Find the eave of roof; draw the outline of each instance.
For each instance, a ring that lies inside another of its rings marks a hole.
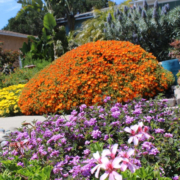
[[[0,30],[0,35],[11,36],[23,38],[26,38],[30,35],[24,34],[23,34],[15,32],[10,31]]]

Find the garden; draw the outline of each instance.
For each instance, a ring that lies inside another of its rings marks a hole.
[[[6,141],[1,142],[0,153],[0,180],[73,180],[154,180],[180,180],[180,107],[169,107],[165,95],[174,83],[176,79],[171,72],[163,68],[159,62],[173,58],[179,58],[180,50],[179,46],[180,24],[180,6],[171,10],[168,3],[161,8],[156,0],[153,8],[149,8],[145,0],[142,7],[127,7],[116,9],[112,7],[106,12],[97,12],[96,18],[86,21],[81,29],[68,36],[61,39],[60,48],[51,42],[44,45],[45,31],[50,32],[56,26],[54,22],[50,24],[46,23],[46,29],[44,28],[44,35],[35,40],[31,37],[28,43],[24,43],[22,50],[23,66],[34,63],[34,69],[20,68],[12,69],[12,65],[17,57],[17,52],[9,52],[9,56],[0,48],[1,65],[4,69],[0,76],[0,117],[8,117],[20,115],[45,115],[46,121],[36,121],[25,123],[15,131],[10,133]],[[100,35],[93,40],[86,26],[92,27],[95,22],[99,22]],[[49,36],[49,40],[57,41],[55,36]],[[53,16],[47,14],[45,18],[52,20]],[[63,27],[59,31],[64,31]]]

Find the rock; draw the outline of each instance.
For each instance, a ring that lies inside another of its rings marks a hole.
[[[170,98],[168,99],[167,100],[167,104],[172,107],[176,105],[176,102],[175,98]]]
[[[176,86],[174,92],[175,97],[177,105],[179,105],[180,103],[180,87],[178,86]]]

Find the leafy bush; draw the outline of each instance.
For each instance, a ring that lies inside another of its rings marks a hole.
[[[4,50],[3,49],[3,42],[0,41],[0,71],[4,70],[3,69],[4,64],[5,64],[9,63],[7,64],[12,65],[17,59],[18,61],[18,58],[20,54],[18,51]]]
[[[173,48],[170,53],[170,55],[169,53],[170,57],[179,59],[180,61],[180,40],[176,39],[178,40],[176,40],[170,44]]]
[[[116,157],[121,158],[121,162],[118,166],[118,170],[121,165],[120,175],[122,171],[123,176],[129,175],[125,170],[135,171],[137,175],[141,173],[140,179],[146,179],[147,175],[152,175],[157,177],[156,170],[160,169],[161,176],[172,177],[176,174],[180,175],[179,170],[180,154],[179,150],[180,144],[179,140],[180,134],[179,108],[175,109],[168,108],[165,100],[154,100],[136,99],[124,105],[111,100],[110,96],[104,99],[104,106],[90,106],[88,107],[84,104],[72,111],[68,119],[62,116],[56,115],[47,117],[45,121],[37,121],[32,124],[24,123],[22,128],[15,132],[12,132],[3,148],[3,153],[0,160],[12,159],[17,155],[20,159],[25,158],[29,161],[37,159],[43,167],[49,164],[53,166],[53,171],[51,175],[52,179],[56,178],[69,179],[78,179],[95,180],[94,173],[99,166],[101,176],[106,167],[99,165],[100,161],[97,161],[98,157],[106,158],[107,163],[107,159]],[[111,152],[109,155],[109,150],[104,150],[109,148]],[[123,165],[126,161],[128,166]],[[129,177],[135,176],[131,174]],[[155,174],[153,175],[152,168]],[[105,160],[103,159],[103,165]],[[128,174],[123,173],[124,171]]]
[[[171,73],[161,67],[155,57],[148,53],[138,46],[129,42],[113,41],[98,41],[94,43],[88,43],[77,48],[65,54],[41,71],[28,82],[21,95],[18,103],[21,109],[24,114],[34,114],[53,113],[59,110],[65,109],[68,110],[72,107],[85,103],[87,105],[91,105],[100,102],[102,99],[102,95],[109,95],[114,99],[116,99],[120,102],[124,102],[137,96],[140,95],[144,97],[153,97],[157,93],[166,89],[173,81],[173,77]]]
[[[26,161],[28,160],[24,158],[18,159],[20,158],[16,157],[12,160],[7,160],[1,161],[1,170],[0,170],[2,173],[0,173],[0,179],[5,180],[24,180],[28,178],[28,180],[35,180],[33,179],[40,180],[48,180],[50,179],[50,175],[52,168],[52,166],[48,166],[50,165],[43,167],[41,166],[38,161],[34,160],[35,161]],[[6,169],[3,172],[2,171],[2,169]]]
[[[107,17],[107,22],[105,25],[106,27],[104,31],[105,33],[106,39],[111,40],[121,40],[129,41],[135,44],[138,44],[148,52],[150,52],[160,61],[169,59],[168,55],[170,46],[169,43],[171,43],[173,39],[177,38],[180,34],[180,5],[169,12],[169,5],[167,4],[160,9],[156,0],[153,8],[149,8],[145,0],[142,7],[133,7],[129,9],[126,7],[124,7],[124,13],[118,10],[114,10],[114,15],[109,13]]]
[[[33,63],[36,67],[32,69],[25,68],[19,69],[21,68],[16,68],[13,73],[8,76],[1,75],[0,78],[1,76],[1,87],[6,87],[12,85],[17,85],[21,83],[24,84],[28,82],[31,78],[41,70],[47,66],[47,65],[51,63],[50,61],[43,60],[37,59],[39,60],[30,61],[30,62],[26,61],[25,60],[24,65],[29,65],[27,64],[31,65],[31,61],[32,62],[35,62]]]
[[[15,69],[14,73],[11,74],[7,76],[3,76],[3,82],[2,80],[3,86],[7,87],[12,85],[25,84],[39,71],[37,68],[30,69],[24,68],[22,69],[19,68]]]
[[[0,90],[0,116],[6,116],[21,114],[20,108],[18,107],[18,103],[17,103],[19,99],[20,94],[25,85],[23,84],[18,84],[20,85],[15,85],[11,86],[1,89]]]

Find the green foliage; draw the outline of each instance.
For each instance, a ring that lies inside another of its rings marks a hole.
[[[40,63],[41,60],[37,61],[34,61],[36,66],[36,67],[32,69],[24,68],[20,69],[20,68],[15,69],[15,72],[11,74],[8,76],[1,76],[2,80],[2,87],[7,87],[11,85],[25,84],[26,83],[36,74],[41,70],[47,65],[51,62],[49,61],[45,61],[45,60]]]
[[[27,179],[28,177],[28,180],[48,180],[50,179],[50,175],[52,170],[52,166],[48,165],[44,167],[41,166],[38,161],[34,160],[35,161],[28,161],[28,160],[24,158],[23,159],[19,159],[16,156],[14,160],[11,160],[1,161],[2,165],[1,166],[1,171],[4,170],[0,175],[0,180],[16,180]],[[17,165],[17,162],[21,160],[24,166]]]
[[[107,17],[107,22],[105,25],[105,34],[106,40],[120,40],[129,41],[135,44],[138,44],[147,51],[152,53],[156,58],[157,56],[158,61],[161,61],[169,59],[168,52],[169,54],[169,49],[170,45],[169,44],[172,40],[180,35],[180,8],[179,6],[170,11],[168,5],[163,6],[161,10],[157,3],[154,8],[145,8],[137,7],[127,8],[126,6],[123,13],[117,10],[114,10],[114,13],[110,13]]]
[[[3,50],[3,42],[0,41],[0,71],[1,71],[3,70],[3,66],[6,64],[12,65],[17,59],[18,61],[19,54],[21,54],[17,51],[5,50]]]
[[[109,7],[109,9],[105,10],[102,11],[102,10],[95,9],[93,13],[94,13],[94,18],[90,19],[84,22],[83,23],[82,27],[76,31],[74,33],[78,35],[74,37],[76,38],[73,38],[74,42],[78,44],[79,45],[86,44],[84,43],[100,40],[104,40],[105,38],[103,31],[104,29],[104,25],[106,21],[106,16],[107,18],[108,13],[113,13],[115,7]],[[119,5],[118,6],[118,7],[122,12],[124,5],[130,6],[129,2],[133,1],[131,0],[127,0],[125,1]]]
[[[47,13],[44,17],[43,21],[43,25],[46,29],[50,30],[54,29],[54,28],[56,25],[56,21],[53,15],[49,13]]]
[[[43,5],[42,1],[38,0],[32,0],[30,4],[23,5],[23,6],[17,14],[16,17],[14,17],[8,20],[8,24],[3,29],[5,30],[22,33],[31,35],[35,35],[37,36],[41,34],[41,31],[43,27],[43,18],[45,14],[47,11],[45,7]]]
[[[15,72],[9,75],[10,76],[1,75],[0,78],[0,87],[6,87],[12,85],[17,85],[21,83],[26,83],[36,74],[43,69],[49,64],[51,63],[50,59],[49,61],[40,59],[36,60],[26,61],[23,62],[23,66],[34,64],[36,67],[32,69],[24,68],[20,69],[20,68],[15,69]]]
[[[134,172],[136,173],[132,173],[128,170],[127,170],[123,172],[121,172],[121,173],[124,179],[125,178],[127,180],[156,180],[154,179],[163,180],[171,180],[171,178],[165,177],[161,177],[160,174],[160,169],[159,171],[158,166],[156,170],[155,171],[155,167],[149,166],[145,168],[143,167],[142,167],[139,169]]]

